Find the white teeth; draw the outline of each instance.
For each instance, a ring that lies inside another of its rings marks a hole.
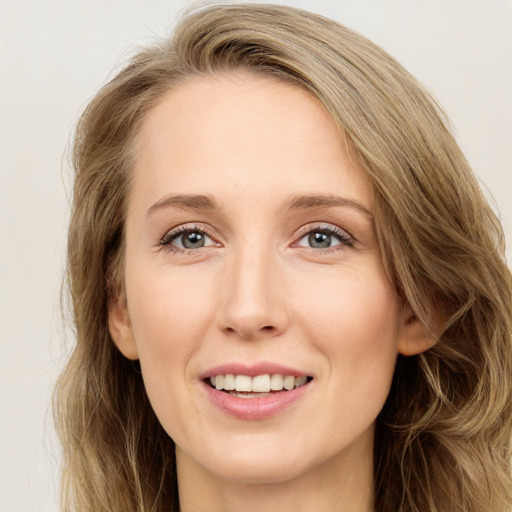
[[[301,386],[307,383],[307,377],[303,376],[303,377],[296,378],[295,381],[294,385],[296,388]]]
[[[236,375],[235,380],[235,390],[238,391],[251,392],[252,390],[252,378],[248,376],[242,375]]]
[[[292,390],[301,386],[307,383],[307,377],[303,376],[299,377],[295,377],[292,375],[272,374],[274,375],[266,374],[257,376],[253,378],[245,375],[239,375],[228,374],[224,375],[218,375],[210,377],[211,386],[219,390],[247,393],[254,393],[254,396],[263,396],[258,394],[264,394],[273,391]]]
[[[232,374],[228,374],[224,376],[224,390],[234,390],[235,388],[235,376]]]
[[[270,385],[270,375],[266,374],[265,375],[257,376],[253,378],[252,385],[252,391],[255,392],[269,392],[271,388]]]
[[[270,386],[271,390],[279,391],[283,389],[283,376],[280,374],[273,374],[270,380]]]
[[[223,375],[219,375],[215,377],[215,386],[217,390],[221,390],[224,389],[224,377]]]
[[[292,376],[287,376],[285,377],[284,378],[284,387],[286,390],[290,390],[294,389],[295,385],[295,378]]]

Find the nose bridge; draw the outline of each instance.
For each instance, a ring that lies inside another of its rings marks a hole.
[[[270,244],[257,244],[247,238],[229,255],[226,267],[223,302],[219,312],[221,316],[220,320],[223,330],[236,333],[243,338],[250,338],[275,335],[283,330],[285,326],[284,306],[279,299],[279,277],[278,258]]]

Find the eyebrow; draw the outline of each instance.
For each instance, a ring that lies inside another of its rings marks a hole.
[[[201,194],[197,195],[181,194],[171,194],[165,196],[159,200],[148,209],[147,216],[160,209],[175,206],[173,207],[202,210],[218,210],[219,208],[213,196]]]
[[[355,209],[363,213],[371,219],[373,217],[371,212],[362,204],[355,200],[336,195],[326,194],[309,194],[293,196],[285,202],[285,206],[290,210],[295,210],[319,208],[334,207],[347,207]],[[198,194],[169,194],[160,199],[148,209],[147,216],[160,209],[171,207],[202,210],[219,210],[220,208],[212,195]]]
[[[326,194],[311,194],[307,195],[302,195],[294,196],[288,200],[287,199],[286,205],[290,210],[329,207],[347,207],[355,209],[363,213],[371,219],[373,218],[371,211],[362,204],[356,200],[336,195]]]

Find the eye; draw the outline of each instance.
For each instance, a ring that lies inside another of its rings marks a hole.
[[[341,245],[348,246],[353,246],[354,244],[352,237],[342,230],[334,227],[323,227],[319,228],[309,229],[298,241],[295,245],[302,247],[309,247],[315,249],[327,249]]]
[[[204,247],[214,246],[217,245],[211,237],[207,234],[205,228],[195,227],[180,227],[169,232],[160,240],[160,245],[166,246],[170,250],[183,251],[200,249]]]

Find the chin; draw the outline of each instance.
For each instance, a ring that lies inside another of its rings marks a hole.
[[[324,466],[330,466],[330,462],[338,458],[344,450],[337,446],[319,446],[318,435],[316,440],[298,439],[299,430],[295,430],[278,436],[232,436],[230,441],[224,440],[213,445],[203,446],[195,445],[188,454],[181,457],[180,462],[187,458],[192,464],[201,466],[207,473],[222,481],[240,484],[276,484],[294,480],[312,472],[319,470]]]
[[[255,457],[232,461],[228,462],[225,467],[217,468],[215,472],[217,477],[222,480],[238,484],[276,484],[281,483],[295,479],[308,471],[308,465],[301,461],[299,456],[297,461],[276,460],[281,458],[275,454],[270,460],[262,460]]]

